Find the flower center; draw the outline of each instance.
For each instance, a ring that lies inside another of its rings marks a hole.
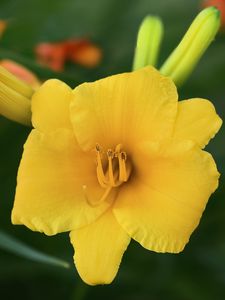
[[[107,157],[107,166],[105,169],[103,166],[103,154],[101,149],[99,145],[97,143],[96,147],[97,165],[96,169],[98,182],[104,188],[111,188],[120,186],[120,185],[128,180],[131,172],[131,166],[128,161],[127,159],[127,155],[125,151],[122,151],[122,145],[120,144],[117,145],[114,152],[112,149],[108,149],[106,153]]]
[[[98,143],[96,145],[95,149],[96,153],[96,160],[97,164],[96,169],[96,173],[99,184],[105,189],[105,191],[102,196],[97,202],[93,203],[87,195],[87,191],[86,190],[87,188],[84,184],[83,188],[87,202],[93,207],[97,206],[104,202],[110,193],[113,188],[118,187],[125,182],[127,182],[131,173],[131,165],[129,160],[125,151],[122,151],[122,145],[120,144],[117,145],[114,151],[112,149],[108,149],[105,154],[102,150]]]

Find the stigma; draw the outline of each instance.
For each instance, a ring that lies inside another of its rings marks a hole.
[[[108,149],[104,154],[99,144],[96,144],[95,150],[96,152],[96,164],[97,162],[96,172],[98,181],[101,186],[106,189],[120,186],[122,184],[128,181],[131,171],[131,166],[129,160],[127,159],[127,155],[125,151],[122,151],[122,145],[118,144],[115,149],[116,150]]]

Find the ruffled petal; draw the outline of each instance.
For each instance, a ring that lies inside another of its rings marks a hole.
[[[122,188],[116,201],[113,211],[119,224],[126,230],[128,234],[146,248],[158,252],[169,252],[176,253],[182,251],[190,236],[199,223],[200,219],[210,195],[214,192],[218,185],[218,179],[219,175],[214,161],[210,154],[201,150],[191,141],[185,141],[179,142],[175,141],[165,145],[157,143],[147,143],[140,145],[134,158],[134,164],[135,170],[130,182]]]
[[[105,202],[95,207],[94,203],[98,202],[106,190],[101,188],[97,181],[95,168],[96,168],[95,158],[92,153],[85,153],[81,151],[76,142],[72,131],[65,129],[60,129],[47,135],[36,130],[32,131],[24,147],[24,151],[18,173],[17,186],[14,207],[12,213],[12,222],[15,224],[23,224],[32,230],[43,232],[48,235],[52,235],[64,231],[69,231],[73,229],[79,228],[92,222],[111,206],[111,203],[115,194],[111,193]]]
[[[34,94],[32,98],[32,122],[33,126],[41,131],[46,132],[50,132],[55,130],[59,128],[64,128],[71,129],[71,125],[69,113],[69,108],[70,102],[73,96],[71,88],[61,81],[56,79],[50,79],[45,82]]]
[[[71,243],[73,244],[75,251],[74,259],[77,270],[83,281],[90,285],[105,284],[110,284],[116,275],[124,252],[126,249],[130,241],[130,237],[128,235],[117,222],[110,209],[105,213],[95,222],[81,229],[75,230],[70,233]]]
[[[103,148],[114,147],[118,144],[124,144],[128,148],[132,148],[134,143],[150,139],[161,139],[171,135],[177,111],[177,93],[176,88],[171,79],[163,76],[151,66],[137,71],[116,75],[91,83],[85,83],[74,89],[74,98],[71,102],[71,119],[78,142],[84,150],[93,149],[98,142]]]
[[[200,99],[196,98],[197,99],[191,99],[178,102],[178,112],[174,132],[174,139],[189,139],[194,141],[203,149],[208,143],[211,138],[213,138],[220,128],[222,124],[222,120],[220,118],[216,113],[215,109],[213,105],[210,101],[204,99]]]

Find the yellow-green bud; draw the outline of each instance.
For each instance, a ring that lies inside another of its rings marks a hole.
[[[136,70],[146,66],[149,65],[155,66],[157,62],[158,55],[160,48],[162,38],[163,34],[163,25],[160,19],[160,18],[153,16],[149,16],[145,17],[140,26],[139,32],[138,33],[137,42],[134,59],[133,64],[133,70]]]
[[[31,125],[31,104],[30,100],[34,91],[29,85],[19,79],[9,72],[4,68],[0,66],[0,114],[4,116],[9,119],[28,126]]]
[[[220,26],[220,14],[219,10],[214,7],[209,7],[200,12],[191,25],[183,38],[180,43],[175,49],[165,62],[159,71],[164,75],[171,77],[175,83],[179,86],[185,81],[196,65],[210,44],[214,39],[217,32]]]

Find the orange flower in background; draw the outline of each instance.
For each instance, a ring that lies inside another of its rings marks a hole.
[[[219,10],[221,14],[221,29],[224,30],[225,30],[225,0],[206,0],[202,2],[202,7],[208,7],[213,6],[219,9]]]
[[[90,42],[90,41],[84,39],[82,40],[71,40],[64,43],[64,47],[66,54],[67,58],[73,62],[81,65],[87,67],[94,67],[98,65],[99,64],[102,57],[102,53],[101,49]]]
[[[0,37],[1,37],[5,30],[7,25],[7,22],[3,20],[0,20]]]
[[[0,61],[0,65],[10,72],[18,78],[25,82],[29,84],[32,88],[37,89],[41,84],[40,80],[39,80],[35,74],[26,68],[24,66],[13,61],[8,59],[5,59]]]
[[[100,48],[93,44],[89,41],[85,39],[78,39],[76,40],[68,40],[63,42],[55,43],[42,43],[37,46],[35,50],[37,57],[38,62],[43,65],[47,66],[53,70],[58,72],[63,71],[65,63],[68,61],[73,62],[85,67],[90,68],[94,67],[98,65],[102,57],[102,52]]]
[[[63,45],[58,44],[42,43],[37,46],[35,50],[37,58],[37,60],[40,64],[48,67],[53,70],[58,72],[63,71],[65,60],[64,50],[62,46]]]

